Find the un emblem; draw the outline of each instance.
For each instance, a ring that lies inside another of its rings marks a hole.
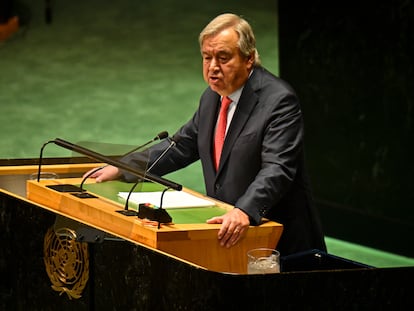
[[[64,228],[55,230],[52,226],[46,234],[44,240],[44,261],[47,273],[52,284],[52,288],[61,294],[66,293],[70,299],[76,299],[80,298],[88,280],[89,276],[89,263],[88,242],[78,242],[76,239],[76,232],[70,229]]]

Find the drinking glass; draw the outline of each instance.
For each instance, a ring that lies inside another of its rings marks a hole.
[[[257,274],[280,273],[280,254],[277,250],[268,248],[256,248],[258,249],[253,249],[247,252],[248,260],[247,269],[249,274]]]

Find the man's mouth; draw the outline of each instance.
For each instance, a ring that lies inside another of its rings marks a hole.
[[[218,81],[219,79],[219,78],[215,76],[211,76],[210,75],[209,80],[214,83]]]

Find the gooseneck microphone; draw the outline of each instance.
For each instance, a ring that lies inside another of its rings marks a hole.
[[[176,135],[172,138],[171,137],[171,141],[169,145],[156,159],[150,166],[147,170],[147,172],[151,171],[151,170],[164,156],[170,149],[176,145],[179,140],[180,137]]]
[[[167,131],[163,131],[159,133],[154,138],[148,141],[144,144],[140,145],[124,154],[120,157],[124,157],[147,146],[148,145],[158,140],[160,140],[164,139],[168,137],[168,133]],[[86,180],[95,173],[100,170],[104,168],[106,166],[102,166],[93,170],[86,175],[83,179],[80,185],[80,187],[84,192],[83,187],[83,186]]]
[[[154,142],[158,140],[162,140],[168,137],[168,133],[167,131],[163,131],[159,133],[155,137],[144,144],[137,147],[129,151],[122,156],[123,157],[124,157],[136,151],[141,149]]]
[[[165,155],[170,149],[176,145],[180,138],[180,137],[181,136],[175,135],[171,139],[171,141],[167,148],[155,159],[147,170],[147,175],[151,170]],[[126,199],[124,211],[125,215],[135,215],[135,213],[131,211],[132,212],[125,212],[128,211],[129,200],[131,195],[133,191],[140,181],[137,181],[130,190]],[[167,188],[163,191],[160,202],[160,207],[158,208],[162,209],[162,202],[163,196],[166,190],[170,189],[171,188],[167,186]]]
[[[89,157],[95,160],[103,162],[119,168],[124,170],[140,178],[160,184],[178,191],[182,191],[182,185],[176,183],[149,173],[146,173],[141,170],[136,169],[122,162],[113,159],[86,148],[69,142],[59,138],[54,139],[56,140],[50,141],[55,144],[64,148],[71,150]]]
[[[182,191],[182,185],[176,183],[161,177],[154,175],[149,172],[165,155],[172,147],[176,145],[180,137],[175,135],[168,146],[153,162],[150,167],[146,172],[132,167],[124,163],[101,154],[81,146],[69,142],[59,138],[54,139],[47,142],[42,146],[40,154],[38,173],[38,182],[40,177],[43,150],[48,143],[53,143],[64,148],[84,155],[90,158],[122,169],[138,177],[142,181],[146,180],[160,184],[166,187],[162,194],[160,207],[156,209],[152,208],[148,209],[145,204],[140,204],[138,216],[141,218],[151,218],[158,222],[158,229],[161,223],[167,223],[172,221],[172,219],[165,209],[162,209],[162,202],[164,194],[169,188],[178,191]],[[49,185],[48,187],[60,192],[68,192],[80,198],[88,198],[97,197],[83,191],[83,189],[71,184],[60,184],[58,185]],[[128,207],[128,199],[124,210],[118,212],[128,215]],[[162,138],[165,135],[163,131],[154,140]],[[130,193],[135,187],[138,182],[137,182],[131,190]]]
[[[47,144],[48,145],[50,143],[55,142],[52,140],[49,141],[48,141],[42,145],[40,152],[38,167],[37,178],[37,182],[39,182],[40,181],[41,169],[43,157],[43,151]]]

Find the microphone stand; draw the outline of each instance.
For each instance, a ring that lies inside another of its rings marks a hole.
[[[181,191],[183,186],[174,182],[147,172],[147,173],[143,172],[140,170],[135,169],[124,163],[119,161],[103,155],[91,150],[75,144],[71,143],[59,138],[54,139],[56,140],[50,141],[64,148],[71,150],[89,157],[95,160],[103,162],[119,168],[131,173],[136,176],[145,180],[155,182],[175,190]]]
[[[151,143],[157,140],[161,140],[167,138],[168,136],[168,132],[166,131],[162,131],[164,132],[161,132],[156,136],[155,137],[144,144],[140,145],[124,154],[121,156],[122,158],[132,153],[145,147]],[[96,172],[104,168],[106,166],[102,166],[97,168],[96,169],[91,171],[90,173],[85,176],[80,185],[80,189],[83,191],[84,191],[83,186],[86,180],[92,175]],[[126,210],[128,209],[126,208],[125,208]]]
[[[152,208],[149,210],[146,204],[139,204],[140,215],[145,217],[149,211],[149,215],[155,215],[155,217],[150,217],[159,222],[158,226],[159,228],[161,222],[171,222],[171,217],[162,207],[162,199],[166,190],[171,189],[178,191],[182,191],[182,185],[176,183],[166,179],[151,174],[147,171],[146,173],[141,170],[138,170],[131,167],[122,162],[118,161],[86,148],[69,142],[59,138],[49,141],[42,146],[39,162],[38,182],[40,178],[40,174],[43,150],[46,145],[53,142],[55,144],[64,148],[84,155],[96,160],[122,169],[129,172],[142,179],[160,184],[166,187],[161,197],[161,206],[157,209]],[[81,198],[94,198],[95,196],[84,192],[84,190],[74,185],[51,185],[47,187],[62,192],[76,192],[75,195]],[[172,140],[171,144],[164,151],[154,162],[149,169],[150,169],[164,156],[166,152],[176,144],[176,141]],[[126,205],[126,210],[118,211],[127,214],[128,212],[128,202]],[[132,192],[135,187],[138,183],[136,183],[130,192]],[[99,168],[94,171],[101,169]]]
[[[155,137],[144,144],[137,147],[129,151],[123,155],[121,156],[124,157],[132,153],[145,147],[151,143],[155,141],[164,139],[168,137],[168,132],[166,131],[162,131],[164,132],[161,132],[156,136]]]
[[[160,207],[156,210],[150,207],[145,204],[139,204],[138,208],[138,212],[133,211],[129,210],[129,200],[131,195],[133,191],[140,181],[137,181],[131,189],[128,194],[125,204],[124,210],[116,211],[127,216],[137,216],[141,218],[147,218],[158,222],[158,229],[160,226],[161,221],[165,223],[173,221],[168,213],[162,208],[163,197],[166,191],[170,189],[170,187],[165,188],[162,193],[160,201]],[[171,142],[167,148],[160,154],[146,171],[148,173],[164,156],[170,149],[176,145],[176,140],[173,138]]]

